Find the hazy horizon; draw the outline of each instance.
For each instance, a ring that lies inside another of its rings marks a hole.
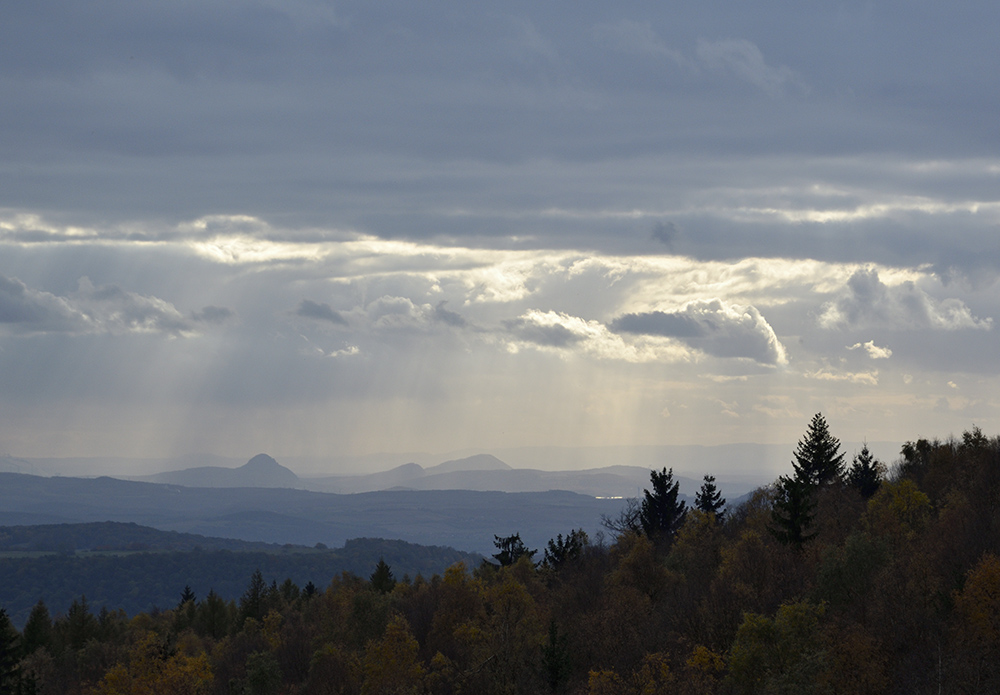
[[[403,465],[415,463],[426,469],[445,463],[485,454],[493,456],[514,470],[528,469],[551,472],[582,471],[619,465],[657,469],[664,467],[673,468],[677,474],[698,479],[705,474],[712,474],[720,478],[769,482],[789,470],[795,444],[742,444],[726,445],[691,445],[493,448],[489,450],[467,449],[444,452],[379,452],[360,456],[288,457],[268,452],[255,452],[270,456],[304,480],[335,476],[354,476],[388,471]],[[32,469],[13,471],[43,475],[88,476],[103,475],[123,477],[153,475],[158,473],[205,467],[237,468],[247,463],[253,455],[245,457],[195,453],[174,457],[18,457],[0,451],[0,471],[6,463],[10,469],[11,460],[28,462]],[[875,457],[890,466],[898,459],[901,442],[841,442],[841,450],[848,462],[865,444]]]
[[[0,451],[27,458],[172,458],[194,450],[222,456],[262,452],[285,458],[358,457],[381,451],[483,451],[548,446],[642,446],[753,443],[794,445],[818,411],[841,441],[899,442],[959,434],[977,424],[990,436],[1000,433],[1000,149],[996,3],[699,3],[365,3],[346,0],[61,3],[44,0],[3,7],[0,33]]]

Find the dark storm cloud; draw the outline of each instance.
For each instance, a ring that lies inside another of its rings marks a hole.
[[[329,322],[334,324],[347,325],[347,321],[327,303],[318,303],[304,298],[299,305],[295,313],[299,316],[316,320]]]

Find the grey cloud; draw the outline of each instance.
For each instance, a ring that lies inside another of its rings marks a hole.
[[[955,298],[935,299],[910,280],[891,287],[881,281],[876,269],[857,270],[850,278],[838,297],[824,306],[818,321],[823,328],[868,328],[927,329],[945,330],[974,329],[989,330],[992,326],[992,318],[977,318],[965,303]]]
[[[626,314],[616,318],[608,325],[613,331],[637,334],[684,338],[703,337],[714,328],[713,324],[707,325],[694,317],[680,313],[670,313],[659,311],[650,312]]]
[[[77,291],[63,297],[32,289],[19,280],[0,276],[0,323],[7,324],[20,331],[43,333],[163,333],[178,336],[193,332],[193,327],[172,304],[156,297],[126,291],[115,285],[96,286],[86,277],[80,278]]]
[[[460,328],[467,326],[467,321],[459,313],[451,311],[445,308],[447,301],[442,299],[435,307],[432,315],[435,320],[446,324],[452,326]]]
[[[342,315],[333,309],[329,304],[323,303],[318,303],[304,298],[299,305],[295,313],[301,317],[328,322],[341,325],[347,325],[347,322]]]
[[[516,319],[504,321],[503,326],[509,334],[521,340],[545,347],[565,348],[585,340],[585,336],[575,333],[561,324],[543,325],[525,318],[520,317]]]
[[[220,324],[224,323],[235,316],[234,312],[228,308],[208,305],[199,311],[193,313],[192,317],[195,321],[216,324]]]
[[[786,351],[769,324],[754,306],[725,305],[721,300],[689,302],[682,310],[674,312],[653,312],[625,314],[614,319],[609,325],[612,330],[625,333],[671,337],[678,339],[713,356],[725,358],[748,358],[765,365],[778,365],[787,363]]]
[[[598,23],[593,29],[593,35],[598,42],[615,50],[623,52],[662,58],[667,58],[680,65],[684,65],[688,63],[679,51],[668,47],[653,29],[649,21],[641,22],[624,19],[614,23]]]
[[[0,324],[8,324],[25,331],[65,331],[80,330],[86,327],[87,323],[84,317],[64,299],[49,293],[31,289],[18,279],[0,276]]]
[[[753,43],[744,39],[732,39],[713,41],[699,39],[697,49],[698,58],[711,69],[728,72],[772,95],[779,95],[788,85],[797,84],[798,80],[794,72],[785,66],[775,67],[767,65],[759,48]]]
[[[677,226],[672,222],[657,222],[654,227],[651,235],[653,239],[660,242],[669,248],[671,248],[679,233]]]
[[[74,305],[91,320],[98,329],[112,333],[146,332],[182,335],[193,331],[193,327],[172,304],[156,297],[142,295],[127,291],[115,285],[96,286],[85,276],[79,283],[79,290],[70,297]]]

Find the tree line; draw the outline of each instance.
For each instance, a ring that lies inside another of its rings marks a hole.
[[[793,452],[790,471],[737,506],[726,507],[708,478],[690,509],[679,497],[671,468],[651,472],[650,487],[616,518],[606,520],[610,535],[591,539],[579,528],[553,538],[541,551],[527,547],[518,534],[495,538],[496,554],[475,567],[455,563],[441,576],[401,578],[381,559],[366,578],[344,572],[322,587],[253,574],[238,602],[184,588],[175,607],[128,618],[120,611],[92,613],[83,598],[56,619],[39,603],[20,633],[0,616],[0,691],[30,693],[441,693],[732,694],[797,693],[1000,693],[1000,437],[988,438],[976,427],[956,438],[907,442],[891,468],[876,460],[865,446],[849,463],[822,415],[815,416]]]

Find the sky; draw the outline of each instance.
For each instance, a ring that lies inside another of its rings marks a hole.
[[[0,452],[23,457],[224,455],[325,456],[526,446],[795,443],[817,411],[840,439],[891,441],[950,436],[976,425],[990,435],[1000,432],[1000,56],[995,45],[1000,5],[985,0],[880,2],[445,2],[266,0],[96,0],[88,2],[17,1],[0,8]]]

